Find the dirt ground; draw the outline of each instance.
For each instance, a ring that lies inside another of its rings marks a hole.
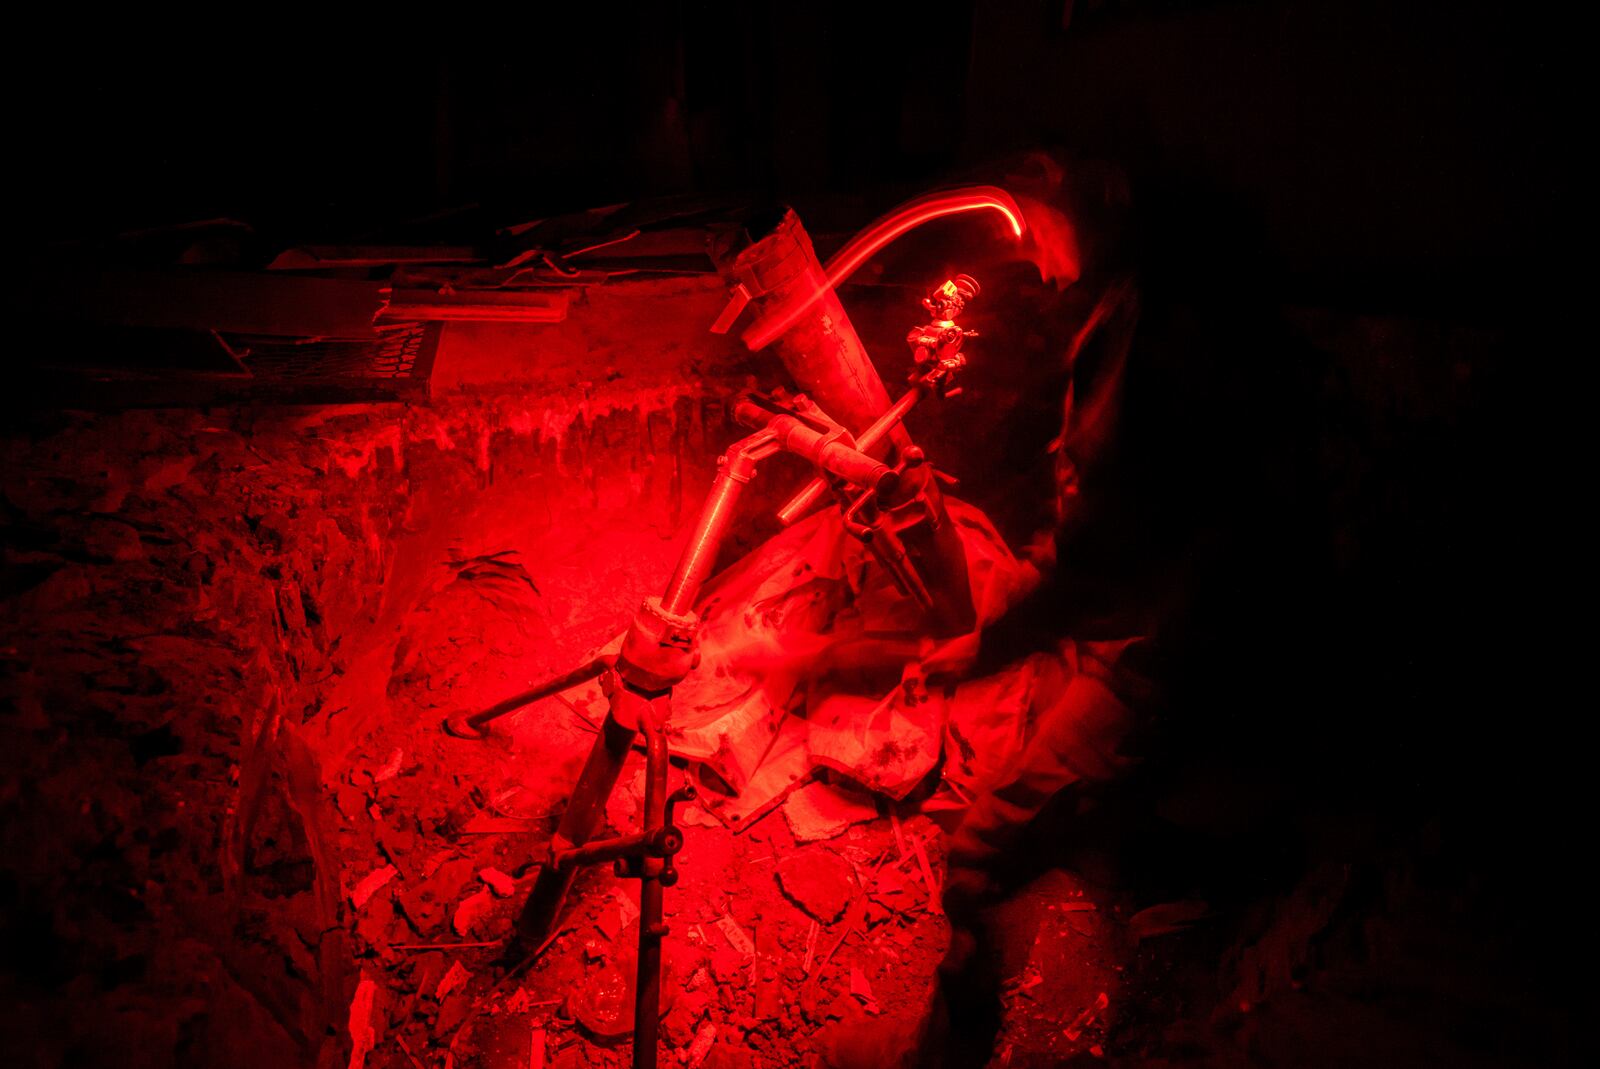
[[[600,866],[579,877],[555,942],[524,972],[511,971],[503,947],[593,734],[587,722],[557,698],[514,715],[485,743],[443,737],[435,720],[419,719],[403,732],[389,726],[337,792],[348,858],[368,839],[373,872],[388,877],[351,913],[370,993],[371,1065],[612,1066],[628,1062],[638,887]],[[663,1064],[780,1067],[875,1059],[909,1045],[930,1008],[935,975],[950,933],[937,901],[945,847],[940,826],[910,806],[855,823],[820,841],[797,842],[787,804],[735,835],[694,805],[682,814],[687,844],[678,858],[681,881],[666,893],[668,934],[663,992]],[[1106,915],[1078,881],[1057,871],[1005,906],[1005,1022],[992,1065],[1056,1064],[1079,1054],[1095,1055],[1115,1004],[1119,970]],[[643,757],[635,753],[606,812],[614,830],[629,831],[642,790]]]

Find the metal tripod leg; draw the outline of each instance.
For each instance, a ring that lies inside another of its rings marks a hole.
[[[552,845],[551,860],[541,870],[520,921],[518,937],[522,948],[536,954],[553,938],[564,901],[580,866],[612,861],[619,875],[640,879],[640,923],[635,991],[634,1069],[656,1069],[660,1010],[661,948],[664,935],[663,889],[678,880],[672,857],[682,845],[681,831],[671,822],[675,804],[695,798],[689,785],[669,797],[666,791],[669,757],[664,729],[670,690],[651,697],[621,690],[622,684],[612,681],[612,702],[623,701],[638,715],[647,748],[644,808],[638,832],[589,842],[637,732],[617,721],[615,703],[589,756]]]
[[[587,842],[595,831],[636,735],[635,731],[619,723],[609,712],[589,755],[556,833],[556,847],[578,846]],[[560,871],[553,865],[545,865],[541,869],[518,924],[518,942],[526,953],[542,949],[553,934],[566,896],[576,876],[576,866]]]
[[[653,1069],[657,1065],[662,941],[667,929],[663,922],[663,891],[666,884],[677,881],[675,872],[659,858],[644,857],[640,864],[640,920],[635,997],[635,1029],[633,1039],[634,1069]],[[667,783],[668,753],[662,724],[648,720],[642,722],[647,742],[647,772],[642,827],[648,830],[660,829],[667,824]]]

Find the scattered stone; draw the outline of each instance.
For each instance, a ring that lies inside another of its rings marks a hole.
[[[449,968],[439,980],[435,989],[431,992],[431,996],[435,1001],[443,1002],[452,994],[466,985],[471,977],[471,973],[458,961],[454,961]]]
[[[871,900],[890,910],[898,912],[906,912],[915,908],[919,899],[912,885],[902,870],[896,867],[887,866],[880,870],[870,895]]]
[[[573,994],[568,1003],[575,1018],[591,1036],[601,1040],[619,1039],[631,1034],[634,1028],[633,980],[636,963],[630,956],[619,956],[587,974],[583,983]]]
[[[398,776],[403,766],[404,750],[396,747],[392,752],[389,758],[382,767],[371,773],[372,782],[376,784],[385,782]]]
[[[639,917],[639,908],[634,897],[626,891],[619,888],[613,891],[612,897],[616,902],[625,928],[632,923]]]
[[[691,1043],[695,1036],[703,1007],[699,1010],[693,1009],[686,1000],[680,1000],[671,1012],[664,1017],[662,1023],[662,1034],[668,1044],[675,1048],[683,1047]]]
[[[398,874],[398,870],[394,865],[390,864],[369,874],[349,893],[349,899],[353,907],[358,910],[362,908],[372,896]]]
[[[823,925],[830,925],[841,917],[854,897],[856,886],[853,868],[842,857],[825,848],[811,847],[799,851],[783,859],[777,867],[777,877],[784,894],[810,916]]]
[[[594,921],[595,925],[608,941],[615,942],[627,924],[620,904],[615,900],[600,902]]]
[[[1043,983],[1043,976],[1037,969],[1030,965],[1023,973],[1006,982],[1002,987],[1001,996],[1004,999],[1027,994]]]
[[[457,896],[462,888],[474,875],[471,861],[463,857],[444,862],[430,877],[401,893],[398,900],[401,909],[410,923],[420,935],[430,935],[443,918],[447,907]]]
[[[753,955],[755,951],[754,944],[731,915],[725,915],[716,922],[718,929],[722,931],[731,946],[747,958]]]
[[[408,870],[407,856],[415,847],[414,842],[407,836],[392,829],[385,829],[377,837],[377,846],[381,854],[399,870],[402,879],[411,879],[411,874]]]
[[[717,1036],[717,1029],[714,1023],[708,1021],[700,1026],[688,1051],[685,1063],[690,1069],[696,1069],[704,1062],[711,1051]]]
[[[194,456],[170,458],[157,464],[143,480],[143,486],[146,491],[152,493],[160,493],[186,482],[200,458]]]
[[[512,896],[515,890],[515,881],[512,877],[496,868],[488,867],[479,870],[478,876],[490,889],[496,897],[505,898]]]
[[[682,807],[677,811],[676,822],[682,826],[715,829],[720,829],[724,827],[721,821],[697,804],[691,804]]]
[[[802,844],[836,838],[854,824],[870,821],[879,816],[876,807],[869,801],[864,801],[830,784],[818,781],[809,784],[790,794],[783,807],[785,819],[796,841]]]
[[[1064,1032],[1065,1037],[1070,1041],[1077,1041],[1082,1034],[1109,1005],[1109,998],[1107,992],[1101,992],[1093,1003],[1079,1014],[1067,1027]]]
[[[468,897],[458,906],[453,919],[453,928],[458,936],[467,936],[488,916],[493,904],[493,893],[488,890],[482,890]]]
[[[352,1045],[352,1051],[348,1065],[350,1069],[362,1069],[367,1055],[374,1049],[377,1043],[377,1032],[375,1020],[375,1012],[378,988],[375,982],[363,974],[349,1008],[348,1029]]]

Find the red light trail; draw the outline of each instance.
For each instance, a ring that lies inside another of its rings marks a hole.
[[[828,283],[809,296],[758,321],[744,332],[743,339],[752,350],[759,350],[788,330],[827,289],[836,288],[866,261],[887,245],[911,230],[937,218],[977,210],[992,210],[1001,213],[1009,224],[1014,237],[1020,239],[1025,231],[1022,212],[1011,196],[1002,189],[992,186],[978,186],[932,193],[904,203],[865,228],[830,258],[824,266]]]

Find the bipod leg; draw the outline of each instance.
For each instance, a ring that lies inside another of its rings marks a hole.
[[[636,735],[635,731],[620,722],[609,712],[588,757],[552,843],[552,857],[556,849],[585,844],[594,834]],[[562,869],[548,863],[541,867],[534,887],[519,919],[516,942],[520,954],[537,954],[552,936],[564,902],[576,875],[575,865]]]

